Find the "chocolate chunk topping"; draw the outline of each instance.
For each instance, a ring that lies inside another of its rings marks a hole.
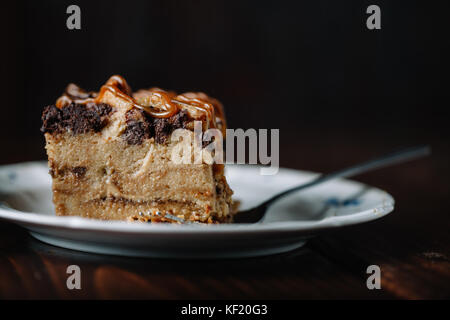
[[[155,140],[158,143],[164,143],[167,139],[167,138],[174,129],[169,121],[165,118],[158,118],[154,120],[153,125],[154,134]]]
[[[186,110],[182,110],[169,118],[153,118],[149,116],[142,110],[132,109],[126,113],[126,117],[127,127],[122,137],[131,145],[139,145],[146,139],[154,137],[156,142],[161,144],[166,142],[169,135],[175,130],[181,128],[186,128],[186,124],[190,121]]]
[[[146,124],[147,123],[134,120],[129,121],[131,122],[127,122],[127,126],[125,132],[124,131],[123,138],[131,145],[138,145],[142,144],[143,140],[149,138],[149,132]]]
[[[62,120],[62,116],[60,110],[54,105],[50,105],[45,108],[42,115],[42,120],[43,124],[41,128],[42,133],[43,132],[52,132],[57,131]]]
[[[93,104],[93,103],[85,105],[73,103],[71,103],[61,109],[59,109],[54,105],[47,106],[44,110],[42,117],[43,124],[41,128],[41,132],[58,133],[66,131],[64,130],[69,130],[76,134],[86,133],[90,131],[98,132],[102,130],[108,122],[108,116],[112,111],[112,107],[106,104]]]
[[[102,117],[106,116],[110,114],[112,110],[112,107],[109,105],[104,103],[96,104],[95,103],[91,105],[88,104],[89,109],[90,108],[101,117]]]

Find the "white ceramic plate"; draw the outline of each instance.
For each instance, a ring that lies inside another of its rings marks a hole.
[[[0,166],[0,218],[23,226],[37,239],[56,246],[95,253],[134,256],[183,258],[241,257],[264,255],[288,251],[302,246],[308,238],[324,230],[362,223],[382,217],[393,210],[394,200],[389,194],[381,190],[349,180],[334,180],[287,197],[272,205],[262,222],[255,224],[187,225],[149,224],[93,220],[76,217],[59,217],[55,216],[51,199],[51,181],[46,162],[32,162],[10,165]],[[250,208],[274,194],[292,186],[305,182],[315,177],[314,173],[285,169],[272,176],[263,176],[259,174],[259,166],[232,165],[227,167],[227,177],[236,199],[242,201],[241,209]]]

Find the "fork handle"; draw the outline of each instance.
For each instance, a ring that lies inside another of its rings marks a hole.
[[[285,195],[317,185],[338,178],[346,178],[354,176],[377,169],[393,165],[429,155],[431,152],[430,146],[417,146],[399,150],[350,167],[346,168],[327,174],[322,175],[311,181],[306,183],[289,189],[274,196],[264,202],[259,206],[267,206]]]

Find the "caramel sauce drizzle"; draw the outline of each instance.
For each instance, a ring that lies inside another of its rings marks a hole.
[[[131,104],[134,107],[143,110],[153,117],[160,118],[167,118],[172,116],[178,112],[182,106],[193,108],[211,120],[212,127],[217,128],[217,116],[223,130],[225,129],[225,121],[222,104],[219,101],[210,97],[203,93],[194,93],[190,92],[183,94],[177,95],[173,92],[168,92],[159,88],[151,88],[147,90],[140,90],[135,94],[142,97],[146,105],[137,102],[133,95],[132,91],[124,78],[119,75],[114,75],[108,79],[105,85],[102,86],[99,93],[91,92],[86,92],[74,84],[69,84],[64,94],[57,100],[56,105],[59,109],[73,102],[78,104],[99,103],[102,99],[107,91]]]

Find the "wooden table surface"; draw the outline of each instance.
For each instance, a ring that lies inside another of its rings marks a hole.
[[[434,153],[431,157],[361,176],[357,180],[385,189],[396,198],[396,207],[393,213],[377,221],[325,233],[311,240],[302,248],[288,253],[258,258],[217,260],[173,260],[130,258],[89,254],[50,246],[33,239],[24,229],[5,222],[0,222],[0,298],[63,298],[68,299],[89,298],[186,299],[211,298],[234,299],[246,298],[257,299],[281,299],[304,298],[308,299],[385,298],[415,299],[428,298],[450,298],[450,217],[448,205],[449,195],[448,177],[450,172],[445,142],[435,137],[432,144]],[[289,148],[295,143],[281,139],[281,161],[283,166],[309,170],[328,171],[357,162],[391,149],[401,140],[371,140],[366,137],[355,137],[350,134],[341,137],[331,136],[320,141],[307,139],[300,143],[301,148]],[[66,268],[73,264],[79,265],[82,273],[82,290],[68,290],[66,286]],[[366,286],[366,267],[376,264],[381,267],[381,290],[368,290]],[[19,151],[0,161],[6,163],[42,158],[42,154],[34,149],[42,147],[31,143],[26,147],[30,154]],[[308,150],[307,155],[300,150]]]

